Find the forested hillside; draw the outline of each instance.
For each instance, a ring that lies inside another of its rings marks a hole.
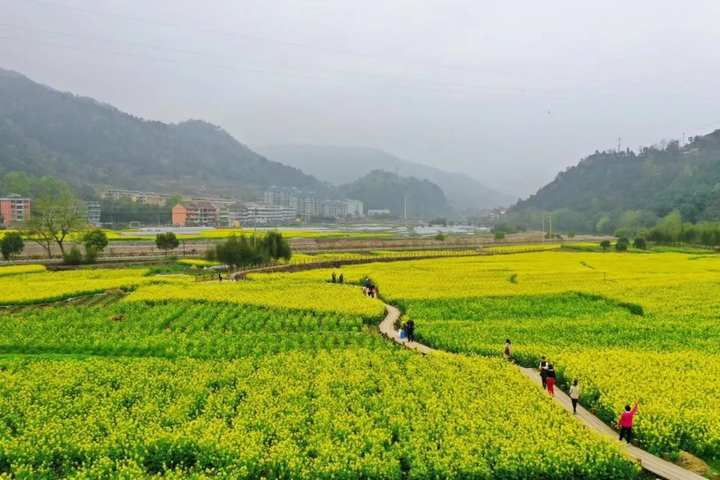
[[[22,171],[35,175],[52,175],[79,184],[107,185],[137,189],[153,189],[169,191],[193,191],[234,192],[239,186],[258,187],[274,185],[323,188],[319,181],[295,168],[270,161],[246,147],[221,128],[199,120],[193,120],[175,124],[143,120],[91,99],[57,91],[38,84],[17,73],[0,70],[0,172]]]
[[[411,177],[402,177],[392,173],[380,170],[374,170],[363,177],[349,184],[339,187],[340,192],[347,197],[363,201],[368,209],[388,209],[396,216],[403,216],[405,208],[408,218],[428,218],[449,213],[449,206],[443,190],[432,182]]]
[[[517,203],[511,210],[510,219],[535,226],[541,222],[542,212],[553,212],[553,221],[557,228],[579,231],[595,231],[608,233],[628,222],[650,227],[661,217],[677,209],[684,220],[692,222],[720,220],[720,130],[707,135],[694,137],[687,145],[681,146],[676,140],[663,147],[648,147],[637,153],[630,151],[597,152],[558,175],[556,179],[525,200]]]

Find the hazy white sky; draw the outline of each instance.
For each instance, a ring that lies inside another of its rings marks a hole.
[[[0,67],[16,70],[55,88],[97,98],[139,116],[166,121],[200,118],[221,125],[247,145],[303,143],[376,147],[414,161],[471,174],[490,186],[523,195],[533,192],[562,169],[595,150],[615,147],[621,136],[623,149],[720,129],[720,3],[716,0],[551,1],[415,0],[324,0],[0,0]]]

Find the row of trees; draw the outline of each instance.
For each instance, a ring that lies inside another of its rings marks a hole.
[[[646,238],[652,241],[666,243],[677,243],[681,242],[716,247],[720,246],[720,223],[715,222],[689,223],[684,221],[679,211],[673,211],[658,222],[656,226],[649,230],[646,234]]]
[[[233,236],[208,251],[207,258],[213,261],[219,261],[233,268],[266,264],[281,259],[290,260],[292,252],[288,242],[279,232],[270,232],[262,237]]]

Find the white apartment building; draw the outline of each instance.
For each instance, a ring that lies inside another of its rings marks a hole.
[[[277,225],[292,223],[296,218],[297,215],[294,209],[277,205],[270,205],[263,203],[245,203],[231,220],[239,221],[240,225],[245,228],[251,228],[256,226]]]

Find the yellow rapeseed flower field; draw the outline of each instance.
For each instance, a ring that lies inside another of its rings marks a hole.
[[[13,275],[28,273],[32,273],[43,272],[47,270],[43,265],[33,264],[28,264],[26,265],[16,265],[4,266],[0,267],[0,276]]]
[[[111,289],[130,289],[142,285],[154,283],[185,282],[189,277],[181,276],[148,276],[148,269],[87,269],[56,272],[50,272],[30,273],[0,276],[0,305],[7,305],[26,304],[55,301],[70,297],[102,292]]]
[[[519,359],[533,366],[542,354],[550,357],[559,368],[563,383],[579,377],[585,386],[583,401],[611,421],[623,405],[642,398],[637,437],[645,446],[655,452],[675,454],[681,448],[712,459],[720,456],[720,373],[720,325],[717,320],[720,309],[720,255],[691,255],[679,253],[602,253],[556,251],[510,255],[413,261],[396,264],[372,264],[343,267],[346,280],[356,282],[366,277],[373,278],[385,298],[402,306],[415,321],[418,336],[432,346],[457,352],[497,355],[505,338],[512,338]],[[314,271],[295,274],[306,279],[321,279],[329,271]]]

